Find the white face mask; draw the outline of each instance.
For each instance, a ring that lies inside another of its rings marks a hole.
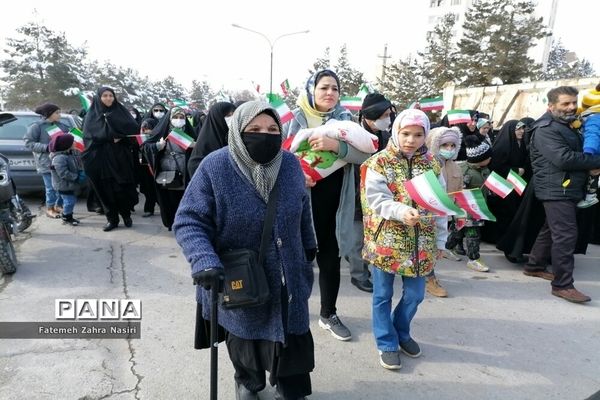
[[[173,126],[177,128],[183,128],[181,127],[185,126],[185,119],[171,119],[170,121],[172,125]]]
[[[137,117],[138,116],[134,113],[130,113],[133,118],[136,119]]]
[[[232,116],[228,116],[224,118],[226,123],[229,128],[231,125]]]
[[[376,120],[374,123],[374,124],[377,129],[381,131],[385,131],[389,129],[391,122],[390,116],[385,118]]]
[[[154,112],[153,114],[156,119],[160,119],[166,114],[163,112]]]

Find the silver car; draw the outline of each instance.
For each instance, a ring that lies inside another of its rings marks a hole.
[[[0,153],[6,156],[9,160],[12,177],[15,183],[19,193],[26,192],[41,191],[45,190],[42,178],[37,172],[33,156],[31,150],[26,148],[23,138],[30,125],[37,121],[41,118],[37,113],[25,111],[5,111],[17,117],[17,119],[4,125],[0,126]],[[70,128],[75,127],[81,129],[82,124],[80,117],[69,114],[61,114],[61,122]]]

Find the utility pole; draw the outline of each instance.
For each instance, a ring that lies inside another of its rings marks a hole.
[[[382,59],[382,69],[381,80],[383,81],[385,78],[386,73],[386,69],[387,59],[391,58],[391,56],[388,56],[387,52],[388,46],[387,42],[384,46],[384,52],[383,56],[379,55],[377,57]]]
[[[557,10],[558,4],[558,0],[552,0],[547,26],[551,33],[552,34],[546,37],[544,45],[544,49],[542,59],[542,71],[545,72],[547,71],[549,55],[551,51],[554,34],[554,28]]]

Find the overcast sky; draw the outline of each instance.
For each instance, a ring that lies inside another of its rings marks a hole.
[[[263,37],[230,26],[235,23],[261,32],[273,39],[279,35],[308,29],[311,33],[281,38],[275,45],[273,85],[277,87],[282,80],[288,78],[292,86],[302,85],[314,60],[322,54],[327,46],[332,48],[334,61],[341,44],[347,43],[351,64],[365,73],[370,80],[378,74],[385,43],[393,61],[422,49],[425,42],[429,0],[373,0],[360,2],[309,0],[296,1],[222,0],[168,2],[108,0],[92,3],[57,0],[22,0],[2,4],[0,42],[3,46],[6,38],[14,36],[16,28],[35,18],[32,10],[37,9],[38,18],[51,29],[65,32],[69,41],[77,46],[87,42],[90,57],[133,68],[153,79],[159,79],[171,75],[187,86],[193,80],[208,80],[217,88],[252,88],[251,80],[267,89],[269,77],[269,45]],[[597,43],[600,0],[560,0],[554,35],[561,37],[566,47],[591,60],[600,76],[600,56]],[[539,0],[546,4],[552,0]]]

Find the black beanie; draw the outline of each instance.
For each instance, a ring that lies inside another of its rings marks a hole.
[[[56,111],[60,109],[61,108],[56,105],[51,103],[45,103],[35,108],[34,112],[42,116],[46,119]]]
[[[50,152],[54,152],[65,151],[71,148],[73,144],[74,140],[74,136],[70,134],[62,133],[54,135],[50,142],[48,148]]]
[[[377,120],[385,111],[391,107],[392,103],[381,94],[379,93],[370,93],[366,95],[363,101],[362,108],[360,114],[362,117],[371,120]]]
[[[477,134],[471,134],[466,136],[465,136],[464,140],[467,157],[467,162],[474,164],[484,161],[492,156],[492,151],[490,147],[486,141],[481,137]]]

